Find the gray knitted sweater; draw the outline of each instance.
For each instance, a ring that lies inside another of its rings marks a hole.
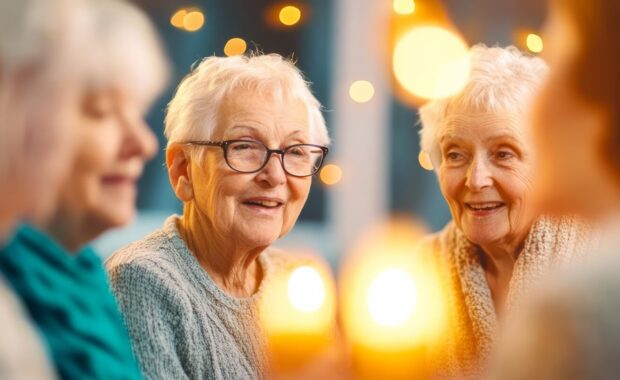
[[[258,324],[257,302],[261,296],[267,283],[277,271],[293,264],[293,260],[274,250],[267,250],[259,255],[258,259],[264,274],[263,280],[256,294],[248,298],[234,298],[219,288],[202,268],[182,239],[177,228],[178,216],[171,216],[165,223],[163,228],[138,241],[118,250],[106,263],[113,290],[117,298],[128,328],[135,354],[138,359],[144,376],[148,379],[264,379],[267,365],[265,338]]]

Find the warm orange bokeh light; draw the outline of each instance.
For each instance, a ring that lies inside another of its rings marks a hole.
[[[526,45],[528,49],[529,50],[534,53],[541,53],[543,50],[544,46],[542,38],[538,35],[533,33],[531,33],[527,35],[526,40]]]
[[[199,10],[193,10],[188,12],[183,19],[183,28],[187,31],[191,32],[198,31],[204,25],[205,19],[204,13]]]
[[[287,5],[282,8],[279,13],[279,19],[282,24],[288,26],[292,26],[296,24],[300,21],[302,16],[301,11],[297,6]]]
[[[408,15],[414,13],[415,9],[415,4],[414,0],[393,0],[393,10],[397,13],[403,15]]]
[[[247,48],[246,41],[241,38],[230,38],[226,43],[224,49],[224,54],[229,57],[231,56],[240,55],[244,54]]]
[[[175,12],[170,21],[173,26],[177,28],[182,29],[184,28],[184,19],[187,14],[188,13],[186,9],[182,8]]]
[[[323,167],[320,172],[320,178],[322,182],[326,185],[334,185],[340,182],[343,174],[342,169],[338,166],[334,164],[328,164]]]
[[[432,26],[412,27],[408,32],[400,36],[394,48],[392,64],[396,80],[406,91],[420,98],[433,99],[450,96],[460,91],[468,81],[470,67],[468,46],[458,35],[443,28]]]

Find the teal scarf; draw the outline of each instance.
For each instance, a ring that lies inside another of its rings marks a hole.
[[[44,339],[59,376],[63,379],[140,379],[139,369],[132,353],[127,333],[118,310],[116,302],[109,289],[108,281],[100,259],[91,248],[85,248],[73,256],[49,237],[29,226],[22,226],[17,232],[13,240],[0,250],[0,271],[18,294]]]

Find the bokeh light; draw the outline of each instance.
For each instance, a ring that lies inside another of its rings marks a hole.
[[[187,31],[192,32],[200,30],[204,24],[205,20],[205,17],[203,12],[199,10],[192,10],[185,15],[183,19],[183,28]]]
[[[334,185],[340,182],[342,178],[343,174],[342,169],[337,165],[333,164],[329,164],[324,166],[321,170],[319,175],[321,182],[327,185]]]
[[[349,95],[355,102],[360,103],[365,103],[369,101],[373,98],[374,94],[374,86],[369,81],[363,80],[359,80],[352,83],[349,88]]]
[[[431,171],[434,169],[434,166],[431,159],[429,154],[425,151],[420,151],[419,156],[418,154],[418,159],[420,166],[426,170]]]
[[[415,309],[416,303],[416,290],[414,281],[410,274],[404,270],[399,268],[389,268],[378,274],[371,283],[368,293],[368,305],[369,311],[374,321],[383,326],[399,326],[405,323],[412,315]]]
[[[302,15],[301,11],[298,7],[290,5],[282,7],[279,13],[279,19],[282,24],[288,26],[292,26],[296,24],[300,21]]]
[[[470,66],[468,45],[459,36],[443,28],[430,26],[412,28],[397,41],[393,54],[393,67],[395,78],[406,91],[418,97],[429,99],[435,99],[450,96],[460,91],[465,85],[469,77]]]
[[[231,56],[240,55],[244,54],[247,48],[246,41],[241,38],[236,37],[228,40],[224,47],[224,54],[229,57]]]
[[[187,14],[188,13],[186,9],[182,8],[175,12],[170,21],[173,26],[177,28],[182,29],[184,28],[184,19]]]
[[[323,303],[325,298],[325,287],[318,271],[309,266],[301,266],[293,271],[289,279],[288,286],[288,296],[291,303],[297,310],[304,312],[313,312],[319,309]]]
[[[393,3],[393,10],[397,13],[402,15],[406,15],[414,13],[415,9],[415,4],[414,0],[394,0]]]
[[[527,35],[526,40],[526,45],[528,49],[529,50],[534,53],[541,53],[543,50],[544,46],[542,38],[536,34],[532,33],[531,33]]]

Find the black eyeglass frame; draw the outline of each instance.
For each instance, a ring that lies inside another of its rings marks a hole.
[[[280,163],[285,173],[292,176],[301,178],[315,175],[320,170],[329,151],[329,148],[321,145],[313,144],[296,144],[286,147],[283,149],[270,149],[262,142],[255,140],[248,140],[234,139],[236,140],[214,141],[188,141],[184,143],[188,145],[205,146],[219,146],[223,151],[225,162],[233,171],[249,174],[256,173],[262,170],[267,164],[274,153],[280,155]],[[250,171],[245,171],[234,168],[229,162],[228,157],[228,146],[233,143],[237,143],[238,142],[247,142],[261,144],[266,149],[267,154],[263,163],[258,169]],[[308,146],[320,149],[323,153],[318,164],[312,173],[307,175],[298,175],[290,173],[285,167],[284,162],[284,155],[288,150],[300,146]]]

